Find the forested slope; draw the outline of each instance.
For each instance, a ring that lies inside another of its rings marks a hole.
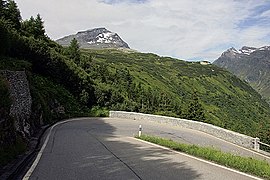
[[[148,53],[129,53],[118,50],[106,49],[108,50],[82,50],[84,56],[90,56],[91,60],[82,61],[78,64],[93,79],[95,91],[95,102],[100,106],[105,106],[109,109],[141,112],[166,115],[179,117],[201,121],[217,125],[229,129],[254,136],[258,136],[269,127],[269,107],[267,103],[261,99],[261,96],[246,83],[242,81],[230,73],[214,65],[202,65],[196,62],[188,62],[167,57],[160,57],[154,54]]]

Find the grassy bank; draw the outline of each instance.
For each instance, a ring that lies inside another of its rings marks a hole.
[[[258,160],[239,156],[228,153],[221,152],[221,151],[213,148],[205,147],[201,147],[194,145],[190,145],[178,143],[171,140],[166,139],[147,135],[142,135],[141,137],[137,137],[137,138],[153,143],[163,146],[164,146],[177,151],[186,153],[190,155],[208,160],[224,166],[236,169],[240,171],[258,176],[263,178],[270,179],[270,165],[265,161]]]

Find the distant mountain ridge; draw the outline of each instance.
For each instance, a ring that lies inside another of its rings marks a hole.
[[[270,46],[266,46],[258,48],[245,46],[238,50],[233,47],[229,49],[222,53],[222,54],[213,64],[226,69],[247,82],[256,90],[270,103]]]
[[[93,29],[79,32],[77,34],[71,35],[66,36],[55,41],[60,44],[64,46],[68,46],[73,38],[74,38],[78,41],[81,48],[91,48],[95,49],[108,48],[125,48],[130,49],[128,44],[122,40],[120,36],[116,33],[110,31],[105,28],[97,28]]]

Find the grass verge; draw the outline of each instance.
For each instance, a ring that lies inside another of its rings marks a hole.
[[[211,161],[224,166],[236,169],[240,171],[258,176],[263,178],[270,179],[270,165],[265,161],[263,161],[251,158],[243,157],[235,155],[228,153],[222,152],[219,150],[213,148],[207,147],[201,147],[194,145],[189,145],[176,142],[166,139],[147,135],[143,135],[140,137],[136,136],[136,138],[150,142],[156,144],[170,148],[170,149],[185,153],[197,157]]]

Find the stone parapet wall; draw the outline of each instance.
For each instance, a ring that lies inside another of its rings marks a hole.
[[[201,131],[219,138],[246,148],[253,149],[254,147],[253,141],[254,139],[255,138],[235,132],[206,123],[196,121],[177,118],[162,116],[131,112],[117,111],[110,111],[110,117],[113,118],[129,119],[140,120],[152,121],[160,123],[164,123],[185,128],[193,129],[196,130]]]

